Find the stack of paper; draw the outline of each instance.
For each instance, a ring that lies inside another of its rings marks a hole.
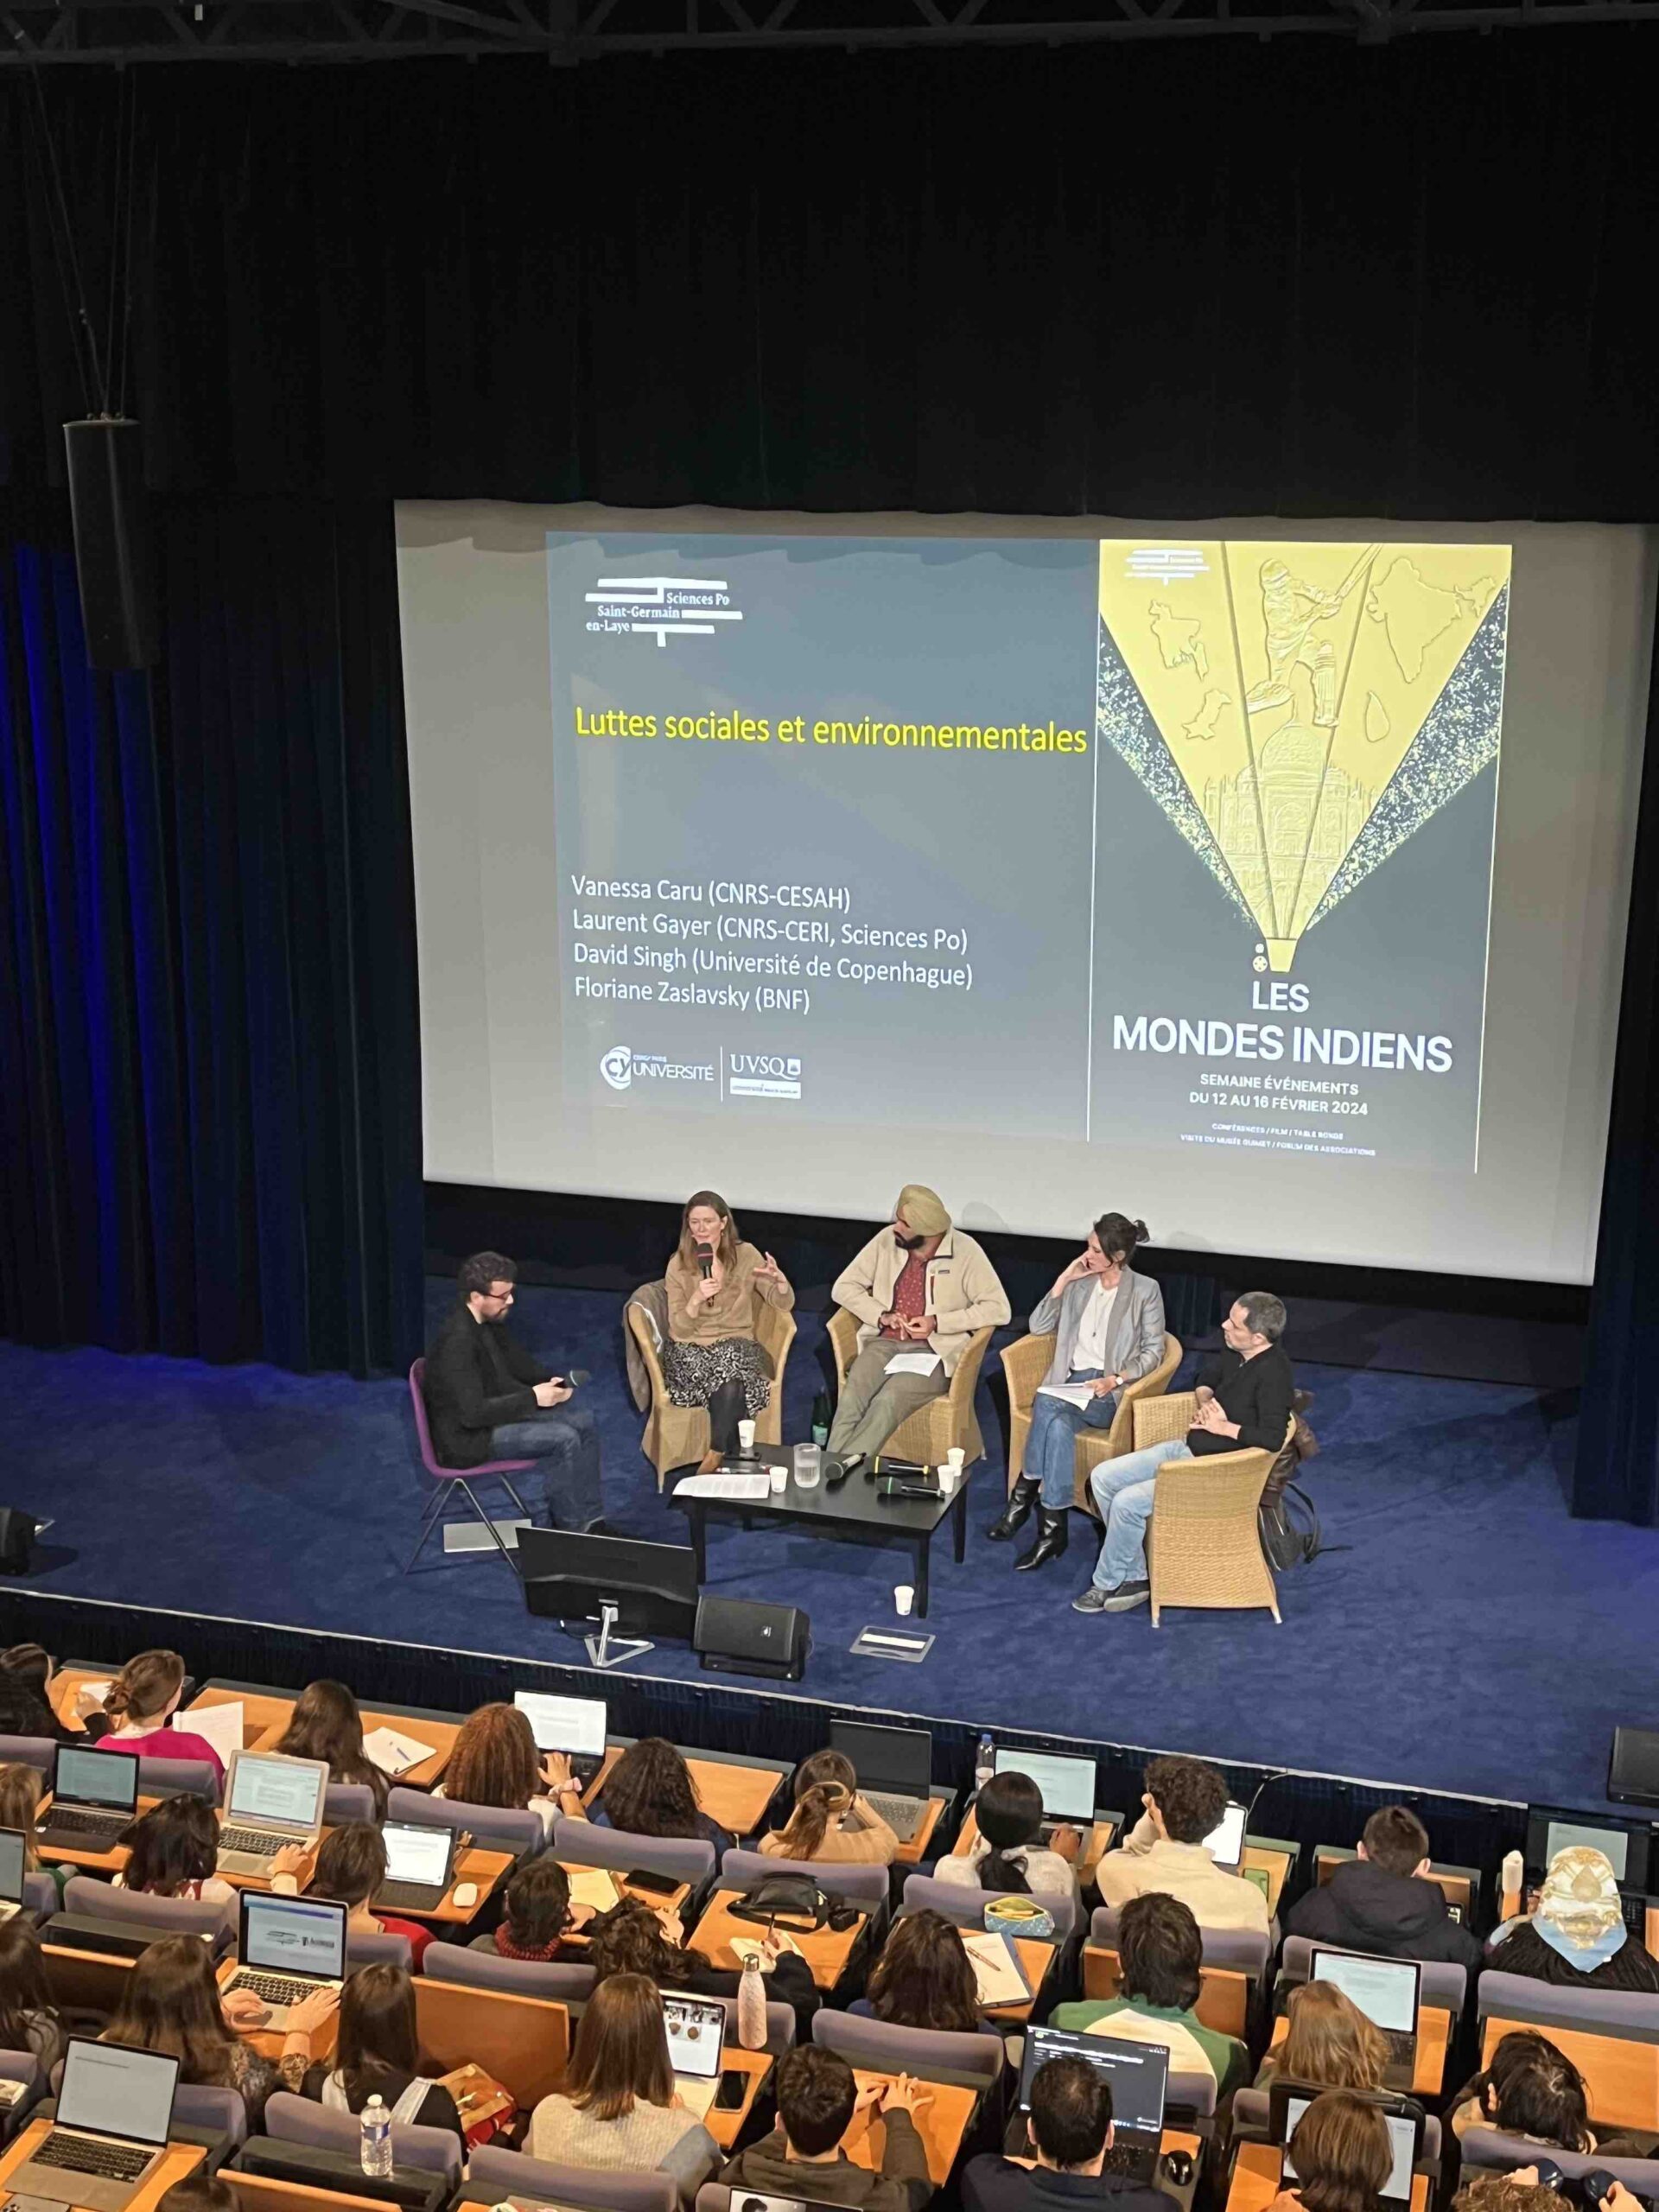
[[[435,1747],[382,1725],[364,1738],[365,1753],[376,1766],[396,1778],[435,1756]]]
[[[941,1355],[935,1351],[924,1350],[899,1354],[888,1360],[886,1371],[889,1375],[931,1376],[941,1364]]]
[[[1092,1383],[1074,1383],[1041,1384],[1036,1394],[1057,1399],[1079,1410],[1084,1410],[1094,1402],[1095,1395]]]
[[[766,1499],[770,1492],[770,1480],[766,1472],[746,1473],[717,1471],[690,1477],[677,1484],[674,1496],[738,1502],[757,1502]]]
[[[1007,1938],[1000,1933],[963,1933],[963,1943],[974,1967],[980,2003],[987,2006],[1021,2004],[1032,1997],[1031,1988]]]
[[[612,1874],[602,1869],[573,1866],[567,1867],[569,1897],[572,1903],[588,1906],[597,1912],[607,1911],[618,1902],[620,1892]]]
[[[245,1705],[239,1700],[196,1707],[177,1717],[177,1725],[205,1738],[227,1766],[232,1753],[245,1747]]]

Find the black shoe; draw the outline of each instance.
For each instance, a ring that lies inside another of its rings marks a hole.
[[[1039,1494],[1040,1483],[1021,1476],[1016,1482],[1009,1495],[1002,1515],[985,1529],[988,1540],[998,1541],[1011,1540],[1028,1518]]]
[[[600,1518],[588,1524],[582,1533],[603,1536],[613,1535],[616,1532],[609,1526],[604,1519]]]
[[[1033,1548],[1015,1561],[1014,1571],[1024,1572],[1039,1568],[1065,1554],[1068,1547],[1068,1529],[1069,1509],[1054,1510],[1039,1507],[1038,1513],[1039,1536]]]
[[[1146,1580],[1133,1580],[1123,1583],[1107,1592],[1102,1610],[1111,1612],[1127,1611],[1149,1602],[1149,1582]]]

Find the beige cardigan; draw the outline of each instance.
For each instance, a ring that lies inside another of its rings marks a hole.
[[[752,1243],[740,1243],[716,1294],[707,1302],[697,1298],[702,1277],[696,1262],[688,1269],[677,1251],[664,1270],[670,1337],[677,1343],[710,1345],[731,1339],[753,1338],[753,1300],[757,1295],[775,1307],[786,1311],[794,1307],[793,1289],[772,1278],[756,1280],[755,1271],[765,1257]]]
[[[973,1236],[954,1227],[945,1234],[926,1271],[926,1310],[939,1324],[928,1343],[942,1357],[945,1375],[952,1374],[973,1333],[984,1327],[1005,1325],[1011,1318],[1011,1305],[988,1257]],[[879,1319],[892,1307],[893,1289],[910,1255],[899,1247],[889,1225],[881,1228],[834,1282],[833,1300],[859,1319],[858,1346],[861,1351],[877,1338]]]

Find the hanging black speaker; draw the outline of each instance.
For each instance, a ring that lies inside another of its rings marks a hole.
[[[70,423],[64,426],[77,569],[88,660],[92,668],[114,671],[148,668],[158,658],[158,637],[147,500],[144,488],[140,425],[125,418],[105,417]]]

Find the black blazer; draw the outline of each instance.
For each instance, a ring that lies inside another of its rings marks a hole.
[[[539,1409],[531,1386],[548,1378],[547,1370],[530,1356],[501,1324],[476,1322],[467,1306],[459,1303],[440,1328],[426,1354],[425,1402],[433,1443],[440,1465],[460,1469],[478,1465],[491,1457],[490,1432],[501,1423],[534,1417]],[[499,1369],[492,1357],[492,1341],[502,1363]],[[505,1377],[518,1387],[502,1388]]]
[[[964,2212],[1175,2212],[1176,2200],[1156,2187],[1118,2176],[1088,2177],[1040,2168],[1026,2168],[992,2152],[970,2159],[962,2175],[961,2194]]]

